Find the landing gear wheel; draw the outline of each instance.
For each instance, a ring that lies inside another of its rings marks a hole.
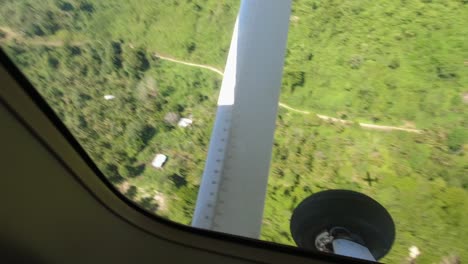
[[[301,202],[296,208],[293,213],[290,224],[291,233],[296,244],[300,247],[316,251],[328,251],[317,248],[317,238],[322,239],[323,233],[328,231],[332,235],[335,233],[344,234],[351,240],[367,247],[374,257],[378,260],[388,253],[395,239],[395,225],[390,215],[384,207],[371,198],[363,194],[357,192],[345,190],[330,190],[317,193],[310,196]]]

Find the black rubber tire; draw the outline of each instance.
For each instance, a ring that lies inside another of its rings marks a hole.
[[[290,229],[294,240],[299,247],[317,251],[315,244],[315,239],[320,233],[333,227],[344,227],[361,238],[374,257],[378,260],[387,254],[390,250],[395,239],[395,225],[391,216],[384,207],[371,198],[361,193],[347,190],[327,190],[312,195],[302,201],[296,208],[293,213],[290,224]]]

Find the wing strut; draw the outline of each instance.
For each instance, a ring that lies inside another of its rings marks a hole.
[[[259,238],[261,228],[271,155],[285,53],[291,8],[291,0],[242,0],[240,12],[236,22],[218,103],[218,108],[205,167],[198,195],[192,226],[253,238]]]

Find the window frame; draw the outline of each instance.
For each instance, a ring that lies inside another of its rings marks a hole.
[[[99,203],[117,217],[151,235],[169,242],[189,247],[196,250],[200,250],[231,257],[264,263],[282,263],[289,261],[296,263],[307,261],[313,261],[317,263],[375,263],[373,262],[320,252],[314,252],[291,246],[197,228],[181,224],[165,219],[142,208],[118,191],[115,187],[98,168],[94,162],[53,110],[20,70],[16,66],[0,46],[0,81],[2,85],[0,91],[0,102],[20,120],[23,124],[74,177],[77,182]]]

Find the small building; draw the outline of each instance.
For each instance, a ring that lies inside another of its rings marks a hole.
[[[410,259],[414,260],[415,259],[421,254],[421,253],[418,247],[416,246],[411,246],[409,249],[409,253]]]
[[[163,154],[157,154],[151,163],[153,167],[159,169],[163,167],[167,160],[167,156]]]
[[[115,96],[113,95],[104,95],[104,99],[106,100],[110,100],[115,99]]]
[[[191,126],[193,122],[193,120],[188,118],[181,118],[178,123],[178,126],[184,128]]]

